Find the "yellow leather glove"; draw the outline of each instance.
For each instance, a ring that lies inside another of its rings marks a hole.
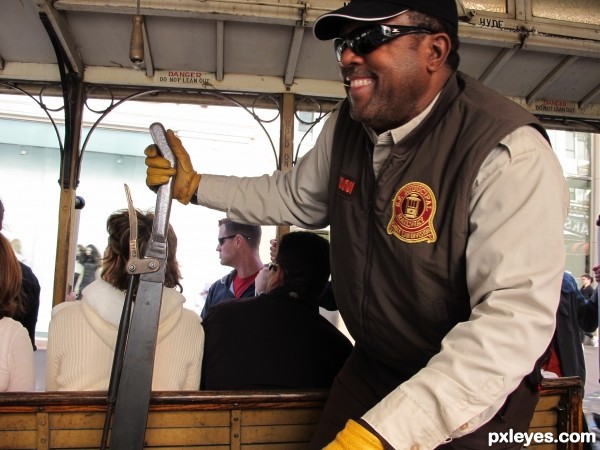
[[[385,450],[379,439],[369,431],[358,423],[350,419],[346,424],[345,428],[337,434],[335,440],[326,446],[324,450]]]
[[[147,167],[147,171],[146,184],[151,188],[160,186],[167,183],[171,176],[175,176],[173,186],[173,191],[172,196],[184,205],[188,204],[195,193],[198,187],[201,177],[193,168],[189,155],[183,146],[180,139],[169,129],[166,134],[167,141],[177,160],[176,169],[170,167],[170,163],[163,157],[159,155],[155,145],[151,145],[146,148],[144,152],[146,156],[145,163]]]

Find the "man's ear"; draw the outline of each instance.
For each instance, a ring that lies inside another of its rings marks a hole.
[[[445,66],[446,61],[451,50],[451,41],[449,36],[444,33],[438,33],[428,36],[428,42],[429,42],[427,62],[428,69],[432,72],[436,72]]]

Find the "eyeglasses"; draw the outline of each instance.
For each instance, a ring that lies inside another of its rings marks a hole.
[[[225,240],[234,238],[239,235],[248,240],[249,240],[252,238],[239,234],[240,233],[232,235],[222,237],[218,237],[218,242],[221,247],[224,244]]]
[[[373,51],[385,43],[395,38],[409,34],[421,33],[432,34],[432,30],[426,28],[414,26],[390,25],[385,25],[379,24],[377,25],[360,28],[349,33],[342,37],[335,38],[333,42],[337,60],[340,61],[342,54],[346,48],[350,48],[356,55],[363,56]]]

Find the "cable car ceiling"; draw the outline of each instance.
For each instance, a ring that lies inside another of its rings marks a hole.
[[[343,4],[338,0],[315,0],[308,2],[293,0],[138,0],[120,0],[3,0],[0,4],[0,81],[18,83],[60,80],[56,54],[42,19],[53,31],[71,71],[86,83],[127,88],[213,89],[236,92],[293,93],[330,98],[344,97],[331,44],[313,38],[311,25],[318,16]],[[456,0],[460,16],[461,70],[539,114],[600,119],[600,8],[596,0]],[[139,12],[143,17],[144,62],[135,66],[129,59],[133,17]]]

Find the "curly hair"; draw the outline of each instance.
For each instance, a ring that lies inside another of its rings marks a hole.
[[[107,220],[107,231],[109,235],[108,244],[102,262],[101,278],[120,290],[126,290],[128,285],[128,277],[127,264],[130,254],[130,245],[129,214],[128,209],[115,211]],[[179,264],[176,258],[177,246],[177,238],[173,229],[169,224],[167,235],[167,244],[168,252],[164,285],[171,288],[179,287],[179,291],[183,291],[180,281],[181,277]],[[138,229],[138,252],[140,256],[145,254],[148,242],[151,236],[154,217],[154,213],[136,210]]]
[[[80,258],[82,262],[88,263],[92,263],[98,265],[101,261],[101,255],[98,249],[92,244],[90,244],[83,248],[83,252]]]

